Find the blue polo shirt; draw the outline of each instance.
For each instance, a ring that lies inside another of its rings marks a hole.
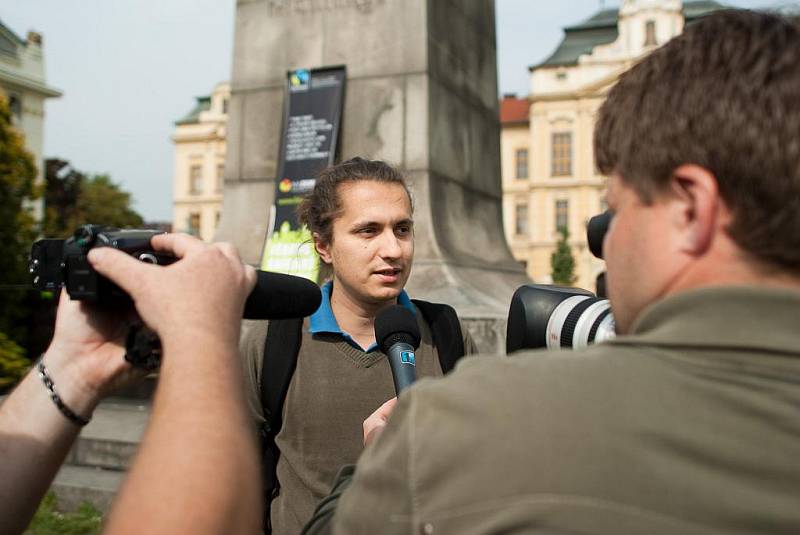
[[[379,349],[376,342],[366,349],[362,348],[351,336],[340,328],[331,308],[330,300],[333,283],[329,281],[322,286],[321,290],[322,298],[320,306],[315,313],[310,316],[310,323],[309,330],[312,334],[323,333],[329,333],[341,335],[343,339],[355,348],[370,353]],[[402,289],[397,299],[398,304],[410,310],[416,315],[416,310],[405,290]]]

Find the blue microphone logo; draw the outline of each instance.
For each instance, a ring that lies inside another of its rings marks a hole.
[[[402,351],[401,354],[401,362],[404,364],[408,364],[414,366],[415,366],[415,355],[413,351]]]

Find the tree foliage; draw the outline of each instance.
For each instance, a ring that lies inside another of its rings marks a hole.
[[[27,268],[29,251],[36,232],[34,219],[25,204],[39,196],[35,182],[37,171],[33,156],[25,149],[23,136],[14,126],[6,97],[0,94],[0,332],[4,332],[19,343],[25,339],[24,319],[26,311],[19,305],[24,301],[29,283]]]
[[[551,254],[551,271],[553,283],[566,286],[572,285],[576,279],[575,272],[575,261],[570,247],[568,243],[569,233],[567,227],[561,227],[559,230],[560,238],[557,243],[555,251]]]
[[[25,351],[16,343],[8,338],[4,333],[0,332],[0,395],[6,392],[24,376],[30,365],[30,361],[25,358]]]
[[[48,237],[61,238],[70,236],[80,226],[89,223],[122,228],[129,227],[140,227],[144,222],[141,216],[131,208],[131,196],[112,181],[107,174],[88,176],[72,168],[67,161],[56,159],[51,159],[46,161],[46,190],[45,195],[46,209],[44,232]]]

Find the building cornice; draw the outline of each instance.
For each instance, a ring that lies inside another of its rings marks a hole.
[[[176,132],[172,137],[172,141],[175,143],[200,142],[211,141],[225,141],[226,137],[225,135],[219,133],[219,127],[224,127],[226,123],[220,123],[216,125],[215,124],[213,129],[195,133],[185,132]]]
[[[194,206],[200,204],[208,204],[214,206],[223,201],[223,195],[220,191],[220,193],[209,194],[189,196],[185,194],[174,198],[173,204],[176,206]]]
[[[601,97],[613,86],[621,75],[629,69],[636,60],[634,59],[620,64],[613,72],[576,89],[566,91],[550,93],[538,95],[532,94],[529,98],[532,104],[538,102],[546,102]]]
[[[47,98],[61,97],[63,94],[60,90],[53,88],[38,80],[18,74],[10,70],[0,66],[0,81],[31,91]]]
[[[571,187],[580,187],[584,186],[595,187],[602,187],[606,185],[606,177],[600,176],[596,178],[582,179],[556,177],[541,179],[534,179],[529,182],[529,188],[531,191],[535,189],[559,189]]]
[[[501,122],[501,128],[527,127],[529,126],[529,120],[524,120],[526,121],[515,121]]]

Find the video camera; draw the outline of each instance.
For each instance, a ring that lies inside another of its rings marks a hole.
[[[112,247],[127,253],[143,262],[167,266],[176,260],[173,256],[153,251],[150,244],[151,238],[164,232],[152,230],[121,229],[96,225],[84,225],[77,229],[72,237],[65,239],[42,239],[35,242],[31,250],[29,269],[35,288],[42,290],[57,291],[64,285],[71,299],[101,303],[119,302],[129,300],[128,296],[117,286],[94,270],[88,262],[87,254],[94,247]]]
[[[519,288],[512,297],[507,324],[506,350],[508,354],[522,349],[553,348],[581,348],[593,343],[612,338],[616,335],[614,319],[607,299],[596,296],[587,290],[550,285],[528,284]],[[598,258],[603,258],[602,244],[612,217],[611,212],[606,212],[591,218],[587,227],[587,235],[590,251]],[[598,286],[605,283],[601,275]],[[604,296],[604,290],[597,292]]]
[[[96,272],[88,262],[87,253],[95,247],[112,247],[127,253],[143,262],[160,265],[169,265],[177,260],[174,256],[154,251],[150,244],[151,238],[163,231],[136,229],[121,229],[90,224],[82,226],[68,239],[40,239],[32,245],[29,268],[33,284],[37,289],[57,292],[64,286],[71,299],[118,307],[133,305],[130,297],[118,286]],[[156,334],[139,323],[135,322],[130,325],[126,345],[126,359],[135,366],[153,371],[160,365],[161,345]]]

